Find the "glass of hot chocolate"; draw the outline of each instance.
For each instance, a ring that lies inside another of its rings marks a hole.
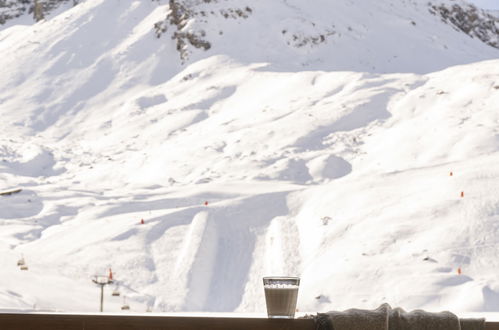
[[[301,278],[295,277],[273,276],[275,277],[264,277],[263,280],[268,318],[294,318],[296,308],[299,284]]]

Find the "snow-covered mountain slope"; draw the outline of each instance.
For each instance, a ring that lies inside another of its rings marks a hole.
[[[315,8],[296,1],[185,1],[193,17],[181,17],[165,1],[96,0],[83,2],[52,19],[29,26],[12,26],[0,31],[0,181],[2,190],[21,187],[20,193],[0,197],[0,308],[96,311],[99,292],[89,278],[111,267],[133,310],[178,311],[264,311],[261,276],[272,274],[300,275],[302,279],[299,310],[316,311],[354,307],[374,307],[384,301],[407,308],[450,309],[457,311],[498,311],[499,287],[495,274],[499,211],[497,163],[499,159],[499,51],[457,30],[431,13],[423,2],[319,2]],[[105,310],[118,312],[121,298],[107,297]],[[30,269],[22,273],[15,263],[23,254]]]

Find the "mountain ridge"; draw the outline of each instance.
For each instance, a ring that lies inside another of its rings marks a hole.
[[[219,1],[168,0],[166,18],[154,23],[155,34],[158,38],[170,28],[175,30],[170,37],[175,41],[181,60],[185,60],[189,51],[189,46],[206,50],[211,47],[210,41],[206,40],[206,34],[205,29],[193,30],[191,26],[196,25],[196,21],[207,23],[211,16],[219,16],[231,20],[246,19],[253,13],[250,5],[244,3],[238,4],[238,1],[226,2],[229,6],[220,5]],[[493,47],[498,48],[499,28],[499,19],[486,11],[477,8],[473,5],[462,1],[439,1],[424,3],[411,2],[404,6],[426,6],[431,14],[441,17],[442,21],[465,33],[471,37],[474,37]],[[6,0],[0,7],[0,25],[4,24],[9,20],[34,13],[34,5],[24,1]],[[342,32],[335,31],[335,24],[311,36],[303,36],[299,34],[291,34],[286,44],[292,44],[297,47],[302,47],[308,44],[317,46],[325,42],[327,38]],[[44,13],[50,16],[52,11],[56,10],[63,5],[69,4],[70,0],[40,0],[39,3]],[[72,7],[77,5],[81,2],[72,0]],[[284,38],[288,29],[283,27],[282,33]],[[160,6],[167,1],[154,1]],[[290,8],[294,7],[287,2],[283,1]],[[416,25],[415,20],[410,20],[411,24]],[[352,27],[348,25],[348,30],[351,31]],[[224,33],[221,29],[218,33]]]

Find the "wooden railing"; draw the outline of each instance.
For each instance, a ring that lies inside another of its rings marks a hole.
[[[315,322],[311,319],[296,319],[290,320],[259,318],[231,317],[165,316],[133,315],[94,315],[46,314],[19,314],[0,313],[0,330],[7,330],[202,330],[315,330]],[[499,330],[499,322],[487,322],[485,330]]]

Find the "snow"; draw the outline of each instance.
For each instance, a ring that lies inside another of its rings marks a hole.
[[[499,9],[498,3],[492,0],[472,0],[472,4],[473,3],[477,6],[487,9]]]
[[[97,312],[100,292],[90,278],[113,269],[122,297],[110,297],[113,286],[105,288],[105,312],[119,312],[125,295],[133,312],[217,312],[264,313],[263,275],[295,275],[301,277],[298,309],[305,312],[377,307],[383,301],[406,309],[449,310],[459,313],[499,312],[499,283],[496,276],[499,211],[499,129],[499,51],[453,29],[428,12],[425,1],[395,2],[320,1],[316,6],[305,6],[298,1],[191,2],[196,11],[214,10],[210,17],[190,19],[187,26],[194,31],[204,30],[212,46],[208,51],[188,46],[185,60],[181,60],[172,36],[173,26],[157,39],[153,25],[167,16],[167,1],[96,0],[84,2],[36,24],[7,26],[0,31],[0,192],[22,187],[20,193],[0,197],[0,310]],[[223,13],[250,6],[247,17],[223,18]],[[21,272],[15,263],[23,255],[30,270]]]

